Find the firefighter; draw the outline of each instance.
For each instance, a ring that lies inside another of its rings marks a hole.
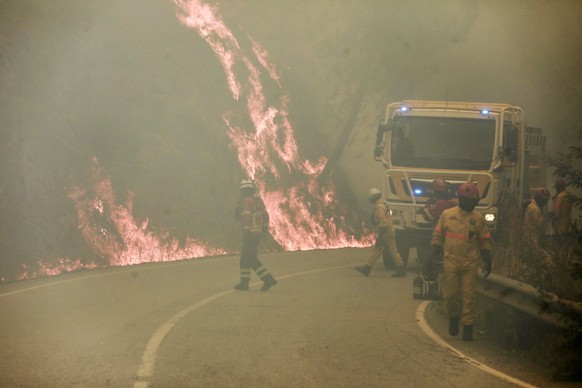
[[[556,194],[552,199],[553,210],[552,213],[553,225],[558,242],[563,242],[568,237],[569,231],[572,206],[570,195],[566,190],[566,181],[560,177],[555,183]]]
[[[440,179],[436,179],[431,183],[431,187],[433,195],[426,204],[423,210],[423,215],[425,220],[435,225],[438,221],[443,211],[456,205],[450,198],[450,186],[448,182]]]
[[[379,189],[373,187],[369,192],[369,200],[374,206],[371,218],[372,224],[376,227],[377,231],[376,242],[372,248],[372,252],[368,260],[368,264],[359,265],[354,268],[365,276],[369,275],[373,264],[377,262],[384,249],[388,251],[397,267],[397,271],[391,275],[393,278],[405,277],[407,274],[403,261],[396,247],[395,236],[390,210],[386,201],[382,199],[382,195]]]
[[[436,179],[431,184],[432,196],[423,208],[423,218],[432,225],[433,231],[443,211],[455,206],[455,204],[450,198],[450,186],[448,182],[440,179]],[[427,260],[426,259],[430,254],[430,249],[432,236],[432,232],[425,237],[423,234],[421,246],[416,248],[421,264],[425,266],[425,275],[433,270],[426,267]]]
[[[276,280],[258,258],[258,254],[257,250],[261,239],[262,234],[268,231],[269,216],[262,200],[256,192],[256,187],[253,181],[244,178],[240,183],[241,199],[235,211],[235,217],[241,224],[243,244],[240,260],[240,282],[233,288],[243,291],[249,290],[249,283],[252,269],[263,282],[261,291],[266,291],[276,284]]]
[[[463,325],[463,341],[473,341],[473,329],[476,319],[476,313],[475,309],[477,273],[480,257],[483,262],[483,272],[485,277],[489,276],[492,269],[491,236],[486,226],[484,216],[474,210],[479,202],[480,196],[477,188],[472,182],[465,182],[458,188],[459,205],[443,211],[433,233],[431,263],[437,263],[443,255],[443,296],[445,307],[449,321],[449,335],[456,336],[459,332],[459,320]]]
[[[543,239],[546,229],[547,223],[544,214],[545,208],[550,198],[550,192],[545,188],[541,187],[534,190],[534,198],[525,210],[524,221],[526,232],[531,239],[536,243]]]

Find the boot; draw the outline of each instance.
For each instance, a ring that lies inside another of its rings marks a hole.
[[[263,286],[261,287],[261,291],[266,291],[276,284],[277,284],[277,281],[270,273],[263,278]]]
[[[249,279],[241,279],[239,283],[234,286],[235,289],[237,290],[244,291],[248,291],[249,289]]]
[[[458,316],[449,319],[449,334],[452,336],[457,336],[459,332],[459,318]]]
[[[462,340],[465,341],[473,341],[473,325],[464,325],[463,330],[463,335]]]
[[[401,268],[396,271],[396,272],[391,275],[392,278],[396,278],[405,277],[407,276],[407,272],[406,268]]]
[[[356,270],[365,276],[369,276],[371,270],[371,266],[370,266],[366,264],[362,265],[359,265],[355,267]]]

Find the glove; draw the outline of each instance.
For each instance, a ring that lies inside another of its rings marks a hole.
[[[431,260],[435,263],[441,261],[442,255],[442,247],[438,245],[431,244]]]
[[[442,247],[435,245],[431,245],[432,249],[431,256],[427,258],[425,265],[425,278],[428,280],[432,280],[436,279],[436,263],[441,260],[442,252]]]
[[[492,270],[492,254],[491,250],[483,250],[482,252],[481,250],[482,262],[482,267],[483,276],[486,278],[491,274]]]

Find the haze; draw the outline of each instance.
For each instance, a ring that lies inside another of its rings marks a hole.
[[[238,250],[239,236],[232,212],[238,196],[238,183],[244,174],[231,144],[223,117],[227,112],[238,116],[245,108],[231,97],[223,71],[210,47],[195,33],[179,23],[175,5],[169,0],[102,0],[97,2],[24,0],[1,0],[0,11],[0,278],[9,280],[40,259],[52,262],[64,257],[99,260],[80,234],[74,204],[68,194],[72,185],[91,186],[91,158],[96,156],[109,176],[120,203],[133,194],[133,213],[137,220],[149,219],[152,227],[182,241],[189,236],[223,249]],[[272,86],[263,91],[270,100],[289,94],[289,116],[302,158],[315,161],[333,154],[353,108],[357,113],[346,146],[333,168],[340,192],[357,214],[365,215],[365,192],[382,180],[381,166],[372,160],[376,125],[387,103],[407,99],[423,99],[510,103],[524,108],[527,125],[544,128],[550,153],[563,151],[580,137],[582,77],[582,2],[561,0],[481,1],[335,1],[331,0],[291,1],[212,1],[239,41],[248,44],[248,36],[261,44],[281,74],[280,88]],[[265,246],[277,248],[272,240]]]

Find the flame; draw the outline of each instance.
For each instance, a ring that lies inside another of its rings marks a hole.
[[[321,184],[317,179],[328,161],[323,157],[315,163],[301,159],[288,116],[289,96],[283,92],[274,104],[269,104],[263,93],[263,71],[268,80],[281,89],[280,75],[265,49],[251,37],[247,37],[250,42],[252,55],[248,56],[219,14],[217,8],[197,0],[173,0],[179,11],[177,17],[183,25],[197,32],[213,50],[225,73],[227,86],[234,100],[245,99],[247,112],[254,128],[242,128],[233,120],[233,113],[225,113],[223,119],[228,129],[228,136],[236,148],[240,165],[249,177],[257,181],[257,186],[271,216],[270,230],[275,240],[286,250],[304,250],[370,246],[373,242],[372,235],[352,226],[347,218],[348,210],[337,201],[335,188],[331,179]],[[164,232],[155,233],[148,229],[149,220],[137,221],[132,214],[132,194],[128,195],[125,205],[119,204],[114,195],[111,180],[96,158],[92,158],[92,173],[95,182],[91,191],[74,185],[68,196],[74,201],[78,218],[78,226],[85,240],[100,257],[103,264],[85,263],[80,259],[59,259],[55,265],[41,260],[36,262],[37,270],[25,265],[19,280],[105,266],[121,266],[152,262],[161,262],[233,253],[219,248],[211,248],[202,242],[188,237],[183,245]]]
[[[33,269],[30,265],[25,264],[23,265],[24,271],[15,279],[22,280],[31,279],[44,276],[55,276],[64,273],[77,271],[83,269],[92,269],[100,267],[93,262],[86,264],[82,263],[82,259],[78,258],[76,259],[58,259],[56,264],[47,262],[43,260],[38,260],[36,263],[37,268]],[[0,281],[5,282],[6,278],[2,278]]]
[[[117,203],[109,176],[100,165],[97,158],[93,158],[94,196],[89,195],[86,191],[78,187],[74,187],[69,194],[70,198],[74,200],[79,222],[79,229],[90,246],[103,257],[109,266],[123,266],[143,263],[172,261],[185,259],[226,254],[229,253],[222,249],[210,248],[205,244],[189,237],[183,245],[176,240],[169,237],[168,233],[160,232],[156,234],[148,229],[148,219],[139,222],[132,216],[132,194],[128,195],[126,207]]]
[[[332,183],[319,184],[317,178],[325,166],[326,159],[322,158],[316,163],[301,160],[288,116],[287,106],[290,98],[283,92],[276,104],[269,105],[263,93],[262,70],[266,72],[268,82],[273,82],[281,89],[280,76],[274,65],[270,62],[268,54],[257,41],[250,37],[252,55],[248,55],[225,24],[216,8],[197,0],[173,0],[178,9],[178,18],[182,24],[198,33],[210,45],[223,68],[231,94],[235,100],[246,99],[247,113],[253,125],[253,130],[243,129],[234,122],[230,114],[224,114],[224,120],[229,130],[228,134],[237,151],[240,164],[249,177],[257,181],[259,191],[273,220],[270,226],[273,237],[285,250],[303,250],[307,249],[369,246],[372,242],[372,236],[368,234],[359,240],[354,237],[355,231],[341,214],[345,213],[335,198],[336,194]],[[297,182],[294,186],[283,188],[286,176],[287,181]]]

